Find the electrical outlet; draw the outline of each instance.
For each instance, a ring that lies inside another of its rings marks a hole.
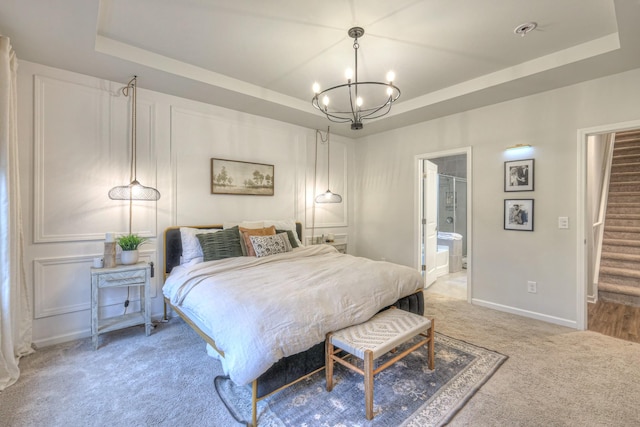
[[[537,282],[533,281],[528,281],[527,284],[527,291],[530,293],[537,293]]]

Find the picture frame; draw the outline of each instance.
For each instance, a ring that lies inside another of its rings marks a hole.
[[[211,194],[217,194],[240,195],[249,195],[274,196],[274,165],[215,158],[211,158]]]
[[[534,231],[534,199],[504,199],[504,230],[529,231]]]
[[[509,161],[504,162],[504,191],[507,192],[530,191],[534,191],[534,159],[527,159],[523,160]]]

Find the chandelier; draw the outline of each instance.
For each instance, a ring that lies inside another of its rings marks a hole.
[[[348,35],[354,39],[353,47],[354,51],[355,65],[354,69],[348,68],[345,73],[347,83],[331,87],[321,91],[320,86],[317,82],[313,84],[314,97],[312,99],[312,105],[323,113],[331,122],[344,123],[350,122],[352,130],[363,129],[363,121],[381,117],[389,113],[391,106],[400,96],[400,89],[392,83],[396,77],[392,70],[386,76],[387,82],[359,82],[358,77],[358,52],[359,46],[358,39],[364,35],[364,29],[360,27],[354,27],[348,30]]]

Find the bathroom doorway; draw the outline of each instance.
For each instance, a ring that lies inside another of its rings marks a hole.
[[[428,163],[437,165],[437,185],[426,185],[427,175],[422,171],[420,178],[422,182],[419,196],[421,231],[421,264],[424,271],[436,270],[436,280],[432,284],[427,283],[428,292],[443,294],[453,298],[471,301],[470,270],[471,266],[470,241],[470,200],[470,173],[471,155],[470,148],[427,154],[418,156],[419,170],[426,171]],[[424,213],[435,210],[437,214],[437,251],[435,256],[429,256],[425,240],[427,223]],[[434,198],[430,191],[438,192]],[[435,201],[437,206],[427,206]]]

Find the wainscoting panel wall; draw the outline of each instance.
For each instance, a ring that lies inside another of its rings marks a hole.
[[[128,206],[128,202],[112,201],[106,195],[112,186],[128,184],[131,180],[130,170],[131,146],[130,102],[116,85],[106,87],[96,80],[93,86],[40,76],[34,76],[34,238],[35,243],[92,240],[103,240],[105,230],[123,233],[128,231]],[[139,179],[147,185],[155,186],[155,154],[151,140],[153,133],[153,105],[138,99],[138,153]],[[138,223],[146,225],[146,229],[138,232],[148,236],[155,236],[155,212],[153,204],[135,202],[135,217]]]

